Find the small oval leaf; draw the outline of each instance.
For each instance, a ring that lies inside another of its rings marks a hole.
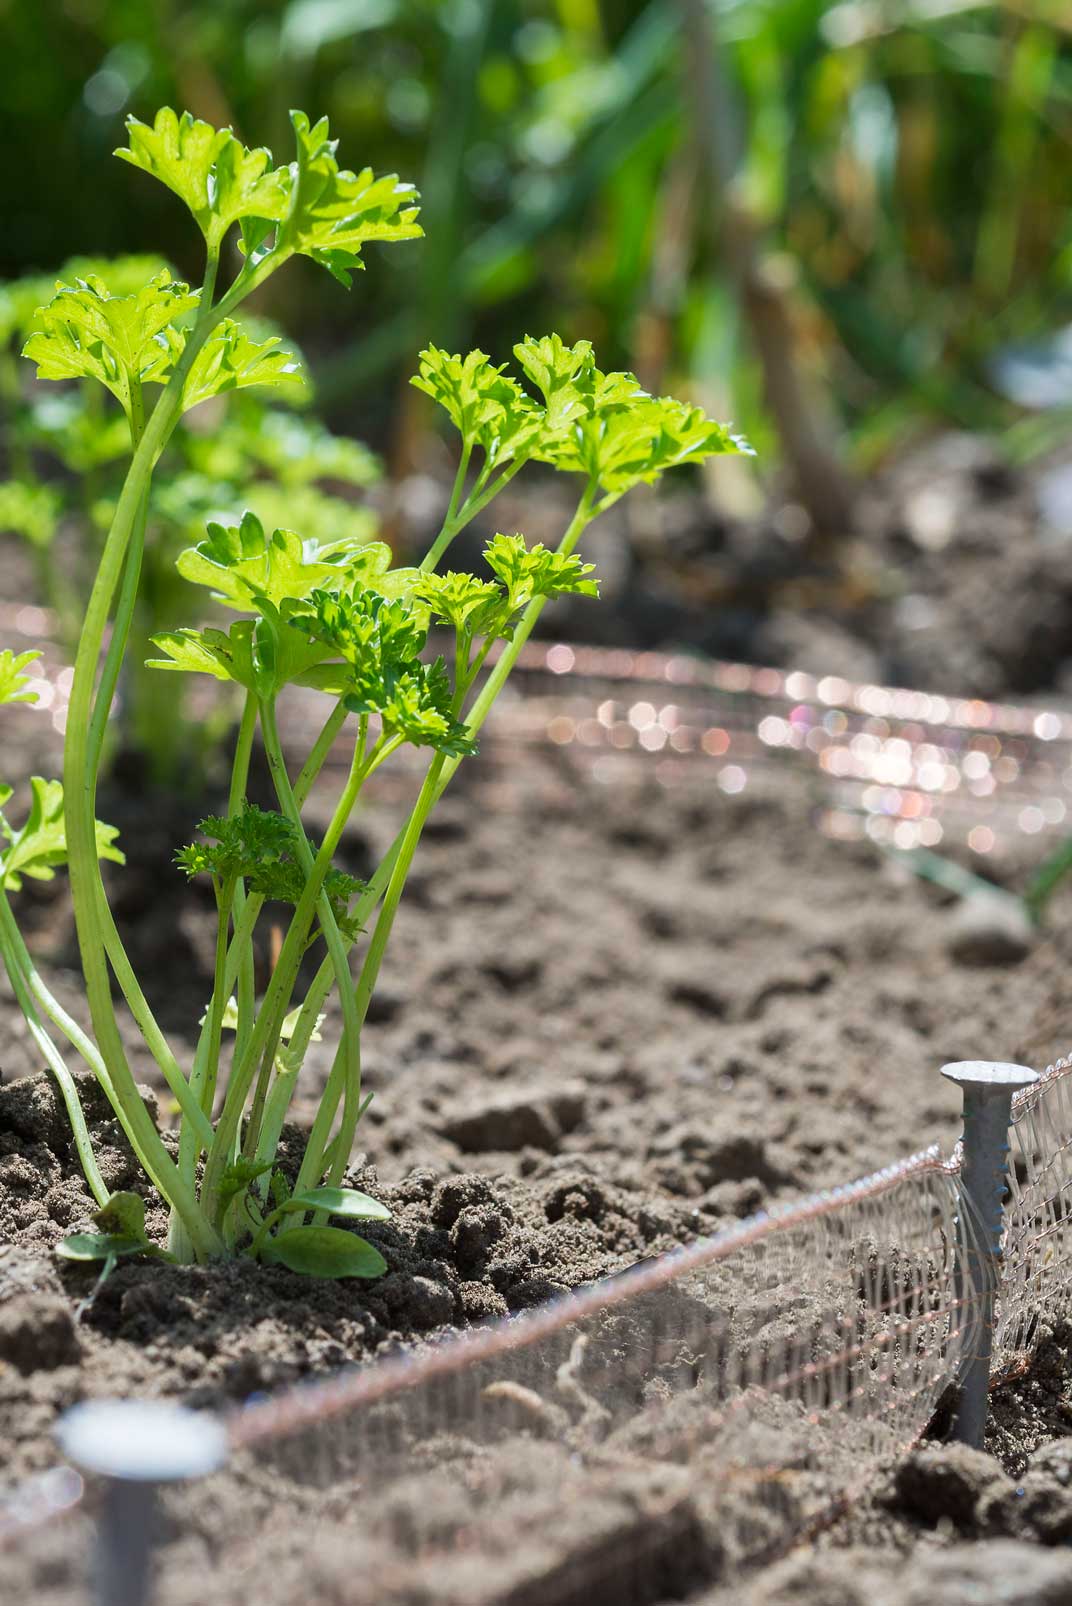
[[[145,1205],[140,1196],[130,1191],[113,1192],[107,1202],[93,1217],[94,1221],[103,1228],[112,1230],[111,1236],[138,1241],[143,1244],[147,1242],[145,1227]]]
[[[261,1257],[268,1264],[280,1264],[297,1273],[317,1278],[374,1278],[384,1274],[388,1266],[382,1255],[371,1245],[361,1238],[345,1230],[331,1227],[302,1226],[269,1240],[261,1250]]]
[[[152,1248],[145,1240],[110,1234],[75,1233],[66,1237],[57,1245],[56,1253],[62,1257],[73,1261],[86,1262],[102,1261],[112,1257],[151,1252]]]
[[[387,1207],[370,1196],[355,1189],[327,1186],[320,1186],[305,1191],[299,1196],[293,1196],[289,1202],[289,1207],[307,1210],[321,1210],[333,1215],[351,1219],[376,1220],[390,1220],[391,1213]]]

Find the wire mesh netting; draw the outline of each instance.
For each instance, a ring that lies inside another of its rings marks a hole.
[[[994,1349],[994,1370],[998,1375],[1024,1371],[1034,1352],[1061,1322],[1068,1322],[1072,1300],[1072,1259],[1070,1248],[1072,1193],[1072,1061],[1063,1057],[1047,1068],[1037,1085],[1015,1095],[1011,1130],[1010,1177],[1005,1240]]]
[[[643,1265],[534,1313],[253,1405],[232,1421],[233,1457],[223,1473],[167,1493],[163,1502],[160,1601],[175,1604],[204,1599],[204,1564],[212,1571],[214,1602],[244,1601],[254,1560],[262,1598],[352,1602],[567,1602],[592,1597],[645,1606],[774,1556],[822,1522],[926,1427],[972,1332],[972,1294],[956,1285],[957,1184],[955,1171],[932,1149],[864,1181],[745,1222],[718,1237]],[[50,1525],[20,1545],[28,1586],[42,1588],[42,1574],[73,1592],[46,1597],[75,1602],[86,1551],[82,1512],[58,1529]],[[297,1521],[307,1541],[301,1577],[295,1576],[290,1524]]]

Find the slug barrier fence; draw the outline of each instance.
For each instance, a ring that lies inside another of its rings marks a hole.
[[[969,1108],[978,1067],[954,1068],[967,1083],[965,1140],[948,1156],[933,1147],[863,1179],[772,1210],[532,1311],[250,1403],[225,1418],[191,1414],[155,1403],[78,1408],[60,1435],[69,1461],[0,1497],[0,1551],[21,1599],[75,1606],[176,1606],[307,1599],[335,1606],[573,1606],[599,1599],[634,1606],[686,1599],[780,1554],[830,1521],[961,1396],[958,1432],[974,1437],[964,1406],[972,1376],[991,1387],[1027,1370],[1036,1351],[1072,1317],[1072,1061],[1060,1059],[1036,1077],[1005,1066],[1022,1084],[983,1140]],[[557,646],[531,648],[521,691],[489,743],[546,740],[602,763],[645,749],[660,766],[714,759],[724,791],[740,790],[764,756],[782,749],[811,754],[830,783],[823,816],[839,836],[859,831],[909,847],[903,824],[967,832],[979,852],[1008,832],[1054,831],[1061,824],[1072,722],[1057,715],[753,670]]]

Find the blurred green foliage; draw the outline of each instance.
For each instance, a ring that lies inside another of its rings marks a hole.
[[[191,411],[175,430],[158,471],[159,483],[151,507],[130,653],[120,696],[120,735],[126,749],[141,756],[153,780],[175,787],[198,788],[235,711],[227,701],[190,713],[184,680],[154,674],[145,668],[151,634],[180,624],[189,606],[188,587],[174,566],[179,552],[201,539],[208,520],[236,521],[250,509],[269,527],[294,527],[310,540],[372,540],[378,529],[377,517],[357,500],[379,477],[379,463],[364,446],[333,434],[310,413],[267,403],[261,390],[249,389],[218,396]],[[56,386],[28,384],[20,349],[42,324],[37,308],[51,299],[57,278],[67,284],[100,278],[114,295],[133,294],[157,274],[174,275],[161,258],[136,256],[110,260],[73,258],[53,277],[31,276],[0,287],[0,397],[4,398],[4,471],[0,478],[0,531],[21,538],[31,556],[39,599],[53,610],[60,645],[73,658],[83,621],[86,600],[129,461],[131,436],[123,413],[92,379]],[[242,327],[262,341],[276,332],[262,321],[247,319]],[[306,387],[299,383],[291,399],[301,405]]]
[[[753,360],[723,265],[734,210],[703,176],[695,109],[683,87],[687,53],[680,0],[0,0],[6,83],[0,120],[8,153],[0,277],[49,268],[76,249],[111,254],[159,242],[189,276],[182,213],[147,183],[136,197],[110,157],[128,111],[145,118],[167,101],[284,150],[288,107],[308,103],[327,112],[346,152],[420,185],[427,240],[400,247],[387,274],[369,274],[351,293],[295,272],[284,305],[268,305],[306,344],[325,406],[357,411],[387,443],[402,405],[402,382],[422,344],[499,349],[518,326],[555,323],[568,338],[588,337],[651,385],[711,387],[770,459],[773,445]],[[959,0],[720,0],[707,8],[727,94],[721,111],[735,176],[730,188],[790,288],[801,365],[827,388],[865,461],[929,418],[1000,430],[1023,415],[994,355],[1019,342],[1041,339],[1072,317],[1072,222],[1067,179],[1072,138],[1072,18],[1060,0],[975,5]]]

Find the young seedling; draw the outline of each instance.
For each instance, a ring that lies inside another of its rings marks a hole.
[[[251,511],[233,524],[214,523],[178,560],[178,574],[236,616],[232,624],[162,631],[155,638],[157,671],[207,675],[237,688],[243,702],[226,814],[202,821],[200,838],[177,854],[186,875],[210,877],[217,908],[214,981],[191,1061],[184,1064],[161,1030],[123,946],[108,904],[99,859],[116,856],[112,835],[93,815],[102,743],[136,603],[153,469],[184,411],[231,385],[278,381],[288,366],[275,341],[255,342],[233,317],[245,298],[296,254],[312,257],[348,285],[367,241],[397,242],[420,235],[411,187],[339,168],[326,125],[292,113],[297,158],[285,168],[205,124],[163,109],[151,128],[133,121],[124,158],[166,184],[187,203],[206,240],[207,270],[199,293],[158,277],[119,297],[100,282],[60,289],[28,347],[43,374],[92,375],[112,391],[128,416],[133,452],[81,628],[66,730],[63,791],[38,783],[30,816],[0,862],[0,953],[45,1061],[61,1088],[102,1230],[66,1240],[67,1256],[105,1260],[151,1251],[137,1195],[109,1196],[96,1165],[73,1081],[49,1027],[64,1035],[97,1077],[150,1181],[172,1210],[167,1254],[181,1262],[244,1254],[314,1276],[376,1277],[386,1266],[378,1250],[338,1222],[383,1219],[383,1205],[342,1183],[363,1111],[360,1037],[401,896],[426,820],[466,757],[548,599],[597,593],[595,578],[574,550],[585,528],[635,484],[654,482],[667,468],[748,447],[694,407],[644,394],[631,374],[600,372],[589,343],[527,338],[514,348],[521,378],[476,351],[464,357],[429,347],[414,383],[441,403],[462,438],[459,467],[442,528],[418,567],[397,567],[384,544],[266,527]],[[7,899],[22,874],[50,872],[66,856],[93,1035],[84,1034],[53,999],[21,940]],[[484,575],[437,569],[451,542],[529,461],[577,476],[578,503],[555,550],[501,533],[486,543]],[[367,885],[341,872],[332,860],[364,785],[404,745],[428,752],[422,786],[396,838]],[[336,1052],[292,1188],[277,1166],[280,1137],[306,1058],[333,992],[341,1019]],[[181,1112],[177,1158],[162,1141],[136,1089],[111,991],[113,978]],[[292,687],[312,688],[326,699],[323,725],[295,770],[279,742],[278,705]],[[349,750],[349,769],[322,837],[307,835],[302,806],[337,741]],[[269,982],[257,996],[252,941],[266,902],[284,910],[285,933]],[[258,731],[275,785],[277,810],[260,810],[245,797],[251,749]],[[217,290],[222,246],[237,229],[242,263],[227,289]],[[25,658],[0,661],[2,695],[25,696]],[[302,997],[300,963],[311,948],[320,964]],[[445,655],[428,655],[432,627],[450,642]]]

